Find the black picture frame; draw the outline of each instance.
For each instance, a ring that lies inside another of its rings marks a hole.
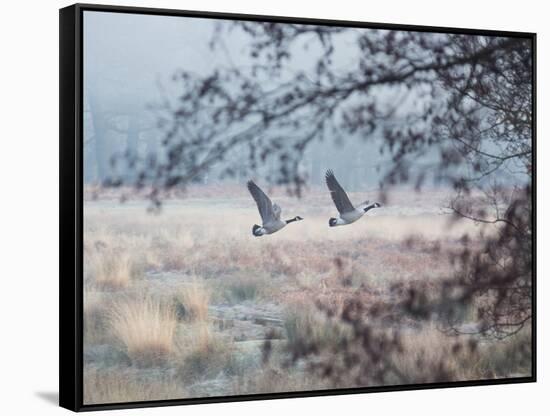
[[[59,10],[60,58],[59,82],[60,92],[59,122],[60,128],[60,177],[60,194],[59,299],[59,402],[60,406],[75,411],[83,411],[242,401],[395,391],[536,382],[536,220],[536,34],[532,33],[379,23],[240,14],[84,4],[76,4]],[[372,387],[290,392],[220,397],[211,397],[84,405],[83,399],[83,175],[83,11],[90,11],[235,20],[292,23],[367,28],[393,29],[411,31],[519,37],[532,41],[533,95],[532,105],[533,123],[533,150],[532,154],[533,186],[532,198],[533,216],[533,262],[532,375],[528,377]]]

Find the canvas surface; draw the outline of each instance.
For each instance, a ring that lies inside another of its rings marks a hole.
[[[531,47],[529,39],[249,22],[85,11],[84,24],[84,404],[93,404],[509,378],[531,377],[532,210]],[[354,207],[379,202],[352,223],[331,227],[329,218],[346,218],[334,196],[342,196],[325,177],[329,169]],[[262,204],[246,184],[252,179],[281,211],[281,221],[295,220],[276,230],[262,217]],[[267,231],[260,238],[252,234],[255,223]]]

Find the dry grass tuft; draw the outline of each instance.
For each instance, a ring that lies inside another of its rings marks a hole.
[[[531,326],[527,326],[516,334],[503,340],[494,341],[491,345],[485,346],[480,346],[483,353],[480,358],[479,368],[483,369],[484,375],[488,378],[523,377],[532,375],[532,356],[531,343],[532,331]]]
[[[114,305],[110,315],[110,324],[113,335],[123,343],[132,362],[141,367],[146,367],[163,365],[174,351],[174,336],[177,322],[175,313],[172,307],[163,304],[153,298],[144,296],[136,299],[125,299]]]
[[[265,277],[263,277],[256,273],[248,274],[241,273],[237,275],[229,276],[224,280],[220,289],[226,301],[233,303],[239,303],[250,300],[253,300],[262,294],[268,284]]]
[[[208,321],[208,310],[211,294],[210,290],[205,285],[200,283],[196,279],[193,282],[184,286],[176,297],[178,317],[182,317],[188,320],[199,321]]]
[[[145,379],[138,377],[133,373],[124,374],[119,371],[108,371],[91,368],[85,368],[84,375],[84,404],[111,403],[115,403],[139,401],[162,400],[183,398],[187,395],[180,383],[175,380],[157,380]]]
[[[232,386],[232,394],[261,394],[281,392],[304,391],[308,391],[320,389],[327,389],[331,387],[326,381],[321,379],[312,377],[305,372],[290,371],[287,369],[283,370],[279,367],[266,366],[242,377],[237,377]]]
[[[126,253],[121,253],[104,251],[89,254],[86,258],[87,267],[94,283],[98,288],[110,290],[119,290],[128,287],[132,278],[132,259],[130,255]]]
[[[233,365],[232,361],[234,349],[232,342],[215,333],[210,325],[205,322],[196,322],[198,323],[183,325],[178,343],[179,356],[184,359],[178,369],[178,376],[185,382],[207,379],[215,376]]]
[[[287,342],[290,349],[296,348],[300,348],[304,345],[312,343],[323,347],[331,345],[338,345],[347,335],[346,328],[331,321],[310,302],[295,302],[287,308],[284,318],[284,326],[286,333]]]
[[[498,378],[520,376],[527,376],[531,374],[530,330],[528,328],[513,336],[504,340],[485,340],[481,342],[477,337],[465,335],[456,337],[446,335],[438,330],[434,326],[428,325],[418,331],[412,332],[403,338],[405,353],[395,359],[397,365],[412,383],[420,383],[438,381],[443,381],[434,379],[440,367],[444,368],[446,374],[445,381],[454,381]]]
[[[83,304],[84,312],[83,326],[84,342],[85,345],[98,344],[107,341],[107,325],[106,318],[107,302],[102,292],[97,292],[88,290],[84,290],[84,300]]]
[[[417,331],[410,331],[403,339],[404,353],[392,357],[396,366],[401,372],[406,381],[412,383],[422,383],[463,380],[472,380],[483,378],[483,373],[479,367],[480,353],[476,343],[468,344],[468,339],[464,337],[453,337],[445,335],[434,326],[428,325]]]

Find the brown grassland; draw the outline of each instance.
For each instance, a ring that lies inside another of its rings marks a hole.
[[[84,400],[86,404],[277,392],[355,386],[352,378],[337,385],[328,377],[310,377],[307,362],[288,360],[293,347],[312,340],[323,346],[337,346],[347,335],[348,328],[330,319],[315,304],[316,300],[339,305],[359,290],[369,294],[362,299],[371,306],[395,302],[395,286],[420,283],[427,292],[432,284],[454,272],[448,259],[433,247],[453,248],[465,232],[475,241],[494,231],[493,225],[479,226],[464,220],[451,225],[444,209],[447,196],[442,190],[419,193],[396,190],[382,208],[373,211],[353,225],[329,229],[328,218],[336,213],[328,194],[322,190],[312,191],[299,200],[273,189],[274,199],[282,206],[285,219],[299,215],[305,218],[270,236],[256,238],[251,235],[252,225],[260,220],[252,198],[242,188],[220,192],[215,188],[192,188],[186,197],[167,199],[160,213],[147,213],[147,201],[131,200],[120,204],[114,194],[84,201]],[[402,332],[403,352],[390,359],[409,383],[434,381],[430,366],[419,363],[445,362],[449,381],[482,379],[529,375],[530,328],[504,340],[476,339],[476,348],[458,348],[457,338],[465,342],[473,335],[451,336],[441,331],[440,322],[410,318],[379,322],[373,316],[372,323],[385,330],[398,329]],[[465,311],[465,324],[475,324],[475,311]],[[266,358],[266,339],[270,339],[271,354]],[[365,196],[350,194],[352,200],[361,201]],[[412,237],[421,244],[408,244]]]

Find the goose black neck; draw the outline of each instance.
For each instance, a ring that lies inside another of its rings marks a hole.
[[[295,218],[293,218],[291,219],[284,221],[288,224],[292,222],[294,222],[298,220]]]
[[[374,203],[369,205],[364,208],[364,212],[366,212],[373,208],[379,207],[377,203]]]

